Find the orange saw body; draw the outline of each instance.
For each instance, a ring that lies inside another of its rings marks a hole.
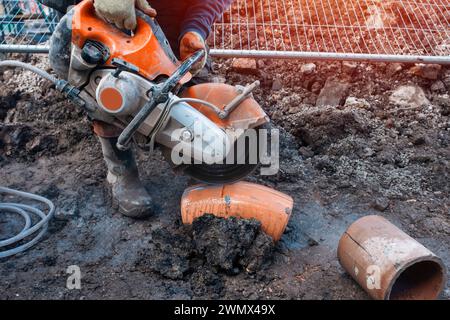
[[[77,6],[73,16],[72,25],[72,41],[75,46],[81,48],[85,45],[86,41],[96,41],[105,45],[109,50],[109,56],[104,66],[112,66],[112,61],[115,57],[121,59],[139,68],[139,72],[148,79],[152,80],[161,75],[169,76],[181,65],[169,48],[169,42],[161,43],[154,31],[160,32],[156,20],[142,14],[138,14],[137,21],[137,26],[135,34],[131,35],[121,30],[99,18],[96,14],[94,9],[92,0],[82,2]],[[191,79],[191,75],[187,74],[180,82],[184,84]]]

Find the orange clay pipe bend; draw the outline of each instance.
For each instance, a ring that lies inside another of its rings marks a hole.
[[[234,184],[219,186],[212,186],[200,185],[192,187],[186,190],[183,195],[181,204],[182,218],[184,224],[190,224],[197,218],[206,214],[212,214],[218,217],[228,218],[229,217],[235,217],[247,219],[257,219],[261,224],[262,230],[276,241],[280,239],[284,232],[288,223],[293,207],[293,199],[289,196],[267,187],[247,182],[239,182]]]

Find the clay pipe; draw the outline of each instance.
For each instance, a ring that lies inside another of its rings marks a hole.
[[[358,220],[351,225],[340,240],[338,248],[338,257],[341,265],[362,287],[372,298],[379,300],[427,300],[436,299],[443,289],[446,282],[446,269],[441,259],[429,250],[385,219],[379,216],[367,216]]]

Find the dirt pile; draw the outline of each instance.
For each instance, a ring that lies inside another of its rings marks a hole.
[[[2,85],[0,92],[0,161],[24,161],[35,160],[45,155],[56,155],[66,152],[70,147],[91,136],[90,124],[82,110],[77,108],[58,93],[52,84],[33,73],[19,69],[7,68],[0,70],[0,78]],[[48,62],[45,57],[14,54],[7,58],[26,62],[48,71]]]
[[[450,142],[448,119],[450,100],[448,94],[450,87],[446,79],[450,73],[446,68],[439,68],[436,79],[413,72],[417,66],[404,65],[353,63],[351,69],[348,63],[316,63],[315,71],[307,75],[301,72],[305,64],[295,66],[284,61],[257,61],[262,67],[261,72],[266,75],[267,83],[257,95],[275,125],[282,127],[296,138],[299,153],[303,157],[302,170],[311,168],[316,175],[314,179],[331,194],[344,190],[360,192],[362,185],[372,195],[378,194],[391,199],[415,199],[419,197],[440,197],[449,192],[448,183],[443,183],[448,175],[448,146]],[[227,82],[231,81],[237,83],[250,82],[255,78],[244,75],[232,73],[227,65],[223,65],[223,70],[228,73]],[[271,90],[270,74],[283,73],[282,89],[278,91]],[[334,92],[339,92],[339,99],[332,101],[335,96]],[[427,65],[428,69],[438,69]],[[346,90],[341,90],[345,83]]]
[[[273,243],[272,239],[261,231],[259,222],[255,220],[249,220],[237,219],[233,217],[229,219],[220,219],[211,215],[207,215],[196,220],[193,224],[193,242],[196,250],[200,256],[204,257],[206,264],[217,270],[232,274],[238,274],[243,268],[247,272],[251,273],[259,271],[263,269],[269,264],[273,249]]]
[[[24,158],[28,159],[37,155],[41,155],[44,153],[51,154],[56,152],[58,144],[58,139],[53,135],[49,134],[42,136],[32,127],[25,125],[0,125],[0,142],[1,160],[7,159],[3,157]]]
[[[137,269],[142,272],[156,272],[169,279],[178,280],[189,278],[195,287],[194,291],[201,294],[205,288],[214,287],[213,292],[219,293],[222,281],[221,274],[236,275],[244,271],[253,274],[265,269],[270,265],[273,254],[274,246],[272,239],[261,231],[259,222],[255,220],[248,220],[232,218],[226,219],[216,217],[212,215],[206,215],[194,221],[192,227],[182,227],[174,233],[164,229],[157,229],[152,232],[152,236],[147,248],[141,251],[140,256],[136,264]]]

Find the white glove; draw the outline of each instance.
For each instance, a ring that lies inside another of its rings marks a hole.
[[[152,17],[156,17],[156,12],[149,4],[146,0],[94,0],[94,6],[98,15],[102,18],[108,22],[116,25],[120,29],[134,30],[137,26],[136,15],[136,8],[142,11],[146,14]]]

